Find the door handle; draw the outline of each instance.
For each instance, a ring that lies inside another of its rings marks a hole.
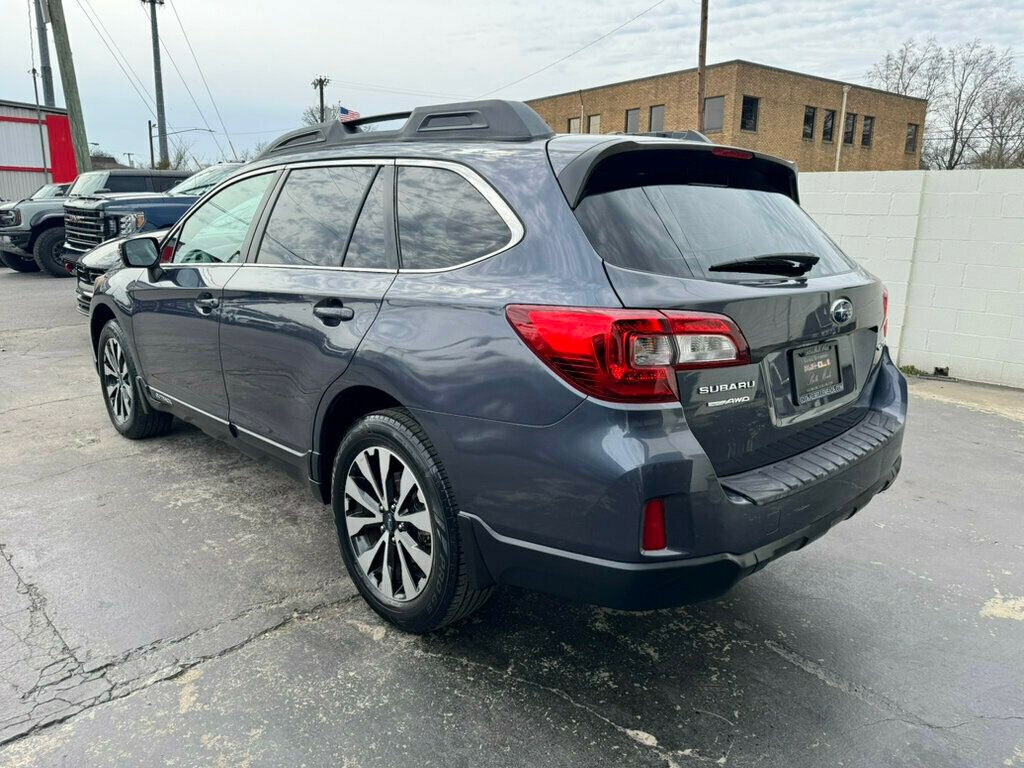
[[[339,301],[335,299],[330,299],[319,302],[315,305],[312,313],[327,325],[336,325],[342,321],[346,321],[351,320],[354,316],[354,311],[350,308],[345,306]]]
[[[201,314],[208,314],[214,309],[218,307],[220,303],[220,299],[215,297],[209,293],[202,293],[195,299],[194,304]]]

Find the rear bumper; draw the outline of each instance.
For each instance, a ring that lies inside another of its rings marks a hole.
[[[573,553],[502,536],[477,517],[464,513],[460,515],[461,533],[479,554],[483,563],[477,563],[474,575],[479,582],[494,581],[558,595],[570,599],[621,610],[649,610],[673,607],[712,599],[722,595],[742,579],[783,555],[801,549],[859,511],[878,493],[887,489],[898,475],[901,464],[899,445],[893,445],[871,458],[862,470],[871,473],[879,469],[881,474],[874,484],[854,499],[828,512],[812,523],[744,553],[721,553],[704,557],[639,563],[614,561]]]
[[[586,401],[553,426],[533,427],[461,419],[423,411],[415,411],[444,462],[460,505],[462,531],[478,554],[477,581],[513,584],[621,609],[643,609],[683,604],[715,597],[774,558],[799,548],[863,508],[875,494],[888,487],[899,471],[907,403],[906,381],[885,352],[860,396],[868,417],[855,427],[822,445],[745,476],[718,477],[679,410],[623,411]],[[668,548],[658,553],[641,554],[641,509],[648,498],[664,499]]]

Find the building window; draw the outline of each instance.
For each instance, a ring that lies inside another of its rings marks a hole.
[[[816,120],[816,108],[812,106],[805,106],[802,134],[803,139],[813,140]]]
[[[863,120],[861,146],[866,147],[871,147],[873,139],[873,130],[875,118],[872,116],[864,116]]]
[[[577,117],[573,117],[568,119],[568,133],[573,134],[577,134],[581,132],[581,118]]]
[[[654,132],[664,131],[664,126],[665,106],[663,105],[650,106],[649,119],[649,131]]]
[[[835,110],[825,110],[822,131],[822,140],[825,142],[832,142],[833,140],[836,112]]]
[[[847,113],[845,116],[843,139],[843,144],[853,144],[857,114],[855,113]]]
[[[601,115],[598,114],[588,116],[588,121],[587,132],[591,134],[601,134]]]
[[[705,98],[704,107],[704,132],[708,133],[713,132],[719,132],[723,130],[724,114],[724,96],[713,97]]]
[[[759,98],[750,96],[744,95],[742,101],[741,123],[740,124],[741,130],[754,132],[758,130]]]
[[[639,119],[640,109],[628,109],[625,113],[625,132],[630,133],[635,133],[639,132]]]
[[[914,154],[917,150],[917,141],[919,128],[919,124],[908,124],[906,129],[905,152],[909,154]]]

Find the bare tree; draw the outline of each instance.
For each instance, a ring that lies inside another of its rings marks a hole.
[[[1017,85],[989,96],[984,106],[985,119],[983,127],[988,148],[979,155],[976,166],[987,168],[1024,168],[1024,84]]]
[[[1005,155],[991,151],[994,132],[993,123],[998,123],[1007,140],[1024,131],[1024,126],[1005,95],[1021,88],[1022,79],[1015,69],[1012,55],[1009,51],[1001,52],[976,40],[943,49],[931,38],[922,45],[910,38],[895,51],[889,53],[871,70],[870,79],[881,87],[894,92],[928,99],[929,103],[922,155],[923,162],[927,167],[951,169],[999,161]]]
[[[301,121],[303,125],[317,125],[321,123],[319,105],[313,105],[306,108],[301,115]],[[338,119],[338,110],[336,106],[329,105],[325,105],[324,111],[326,122],[331,122]]]
[[[242,162],[247,162],[255,159],[261,155],[266,149],[269,143],[266,141],[260,141],[250,147],[238,152],[238,160]]]

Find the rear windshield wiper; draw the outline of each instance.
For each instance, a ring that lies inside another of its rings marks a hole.
[[[809,253],[772,253],[749,258],[720,263],[708,267],[709,272],[737,272],[793,276],[801,276],[811,270],[819,261],[819,257]]]

